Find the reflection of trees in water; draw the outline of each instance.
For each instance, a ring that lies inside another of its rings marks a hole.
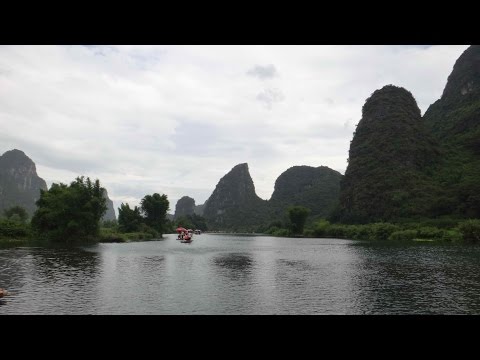
[[[92,291],[93,284],[96,280],[100,262],[99,253],[89,252],[79,248],[56,248],[28,248],[12,249],[7,252],[0,252],[0,264],[7,265],[8,271],[0,273],[0,280],[11,293],[12,295],[5,298],[5,302],[8,306],[2,307],[12,313],[88,313],[93,307],[92,299],[96,296]]]
[[[242,277],[251,273],[253,262],[252,258],[250,254],[240,253],[230,253],[226,254],[222,254],[215,257],[213,261],[217,268],[223,270],[227,270],[226,272],[230,277],[234,279]]]
[[[100,262],[99,253],[86,251],[80,248],[57,248],[51,249],[47,248],[45,249],[38,249],[33,253],[32,262],[35,268],[35,270],[47,278],[53,277],[53,278],[59,275],[64,276],[71,276],[75,278],[84,279],[92,278],[96,275]]]

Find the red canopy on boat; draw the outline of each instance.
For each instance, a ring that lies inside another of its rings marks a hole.
[[[180,227],[175,230],[179,233],[183,232],[187,232],[187,230],[185,229],[186,228]]]

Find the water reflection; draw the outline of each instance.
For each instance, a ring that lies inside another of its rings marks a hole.
[[[480,275],[478,271],[478,249],[472,248],[473,253],[464,253],[465,247],[430,245],[431,246],[405,244],[390,246],[375,246],[367,245],[357,249],[357,255],[362,261],[359,265],[356,276],[351,279],[355,284],[355,290],[352,296],[356,301],[355,311],[367,314],[380,314],[384,313],[399,314],[471,314],[478,313],[480,306]]]
[[[261,237],[218,236],[203,234],[201,240],[188,247],[169,237],[161,241],[118,244],[102,244],[81,248],[30,248],[0,249],[0,286],[9,290],[13,294],[0,300],[0,314],[416,314],[480,314],[480,247],[471,246],[364,243],[332,239],[296,239]]]
[[[214,261],[215,265],[220,267],[224,269],[230,270],[232,274],[244,274],[250,271],[250,269],[252,266],[253,262],[252,258],[250,254],[240,253],[231,253],[227,254],[222,254],[215,257],[213,261]]]
[[[21,248],[4,250],[0,251],[0,285],[9,290],[10,296],[3,298],[4,306],[7,302],[10,308],[16,313],[34,314],[45,313],[61,314],[66,313],[84,313],[84,309],[93,306],[95,295],[91,290],[98,270],[99,258],[97,254],[84,251],[78,248]],[[79,296],[82,300],[80,304],[78,300]]]

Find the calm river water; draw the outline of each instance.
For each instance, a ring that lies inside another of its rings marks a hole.
[[[480,314],[480,247],[420,243],[412,244],[383,244],[334,239],[303,239],[203,234],[194,236],[194,241],[188,245],[176,240],[176,235],[165,235],[163,240],[120,244],[103,244],[72,248],[22,248],[0,249],[0,286],[9,290],[11,295],[0,299],[0,314],[452,314]]]

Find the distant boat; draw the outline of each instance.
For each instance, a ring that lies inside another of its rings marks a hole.
[[[200,235],[201,234],[201,230],[196,229],[194,232],[196,234]]]
[[[187,241],[191,242],[192,240],[193,235],[193,231],[192,229],[188,229],[188,230],[182,227],[180,227],[176,229],[176,230],[178,234],[177,240],[182,240],[182,242],[186,242]]]

